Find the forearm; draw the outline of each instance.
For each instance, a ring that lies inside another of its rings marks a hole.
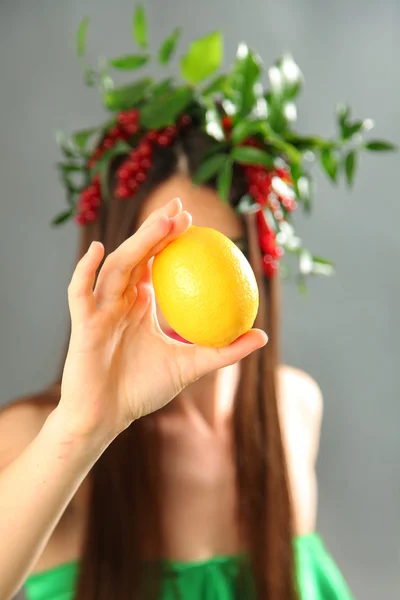
[[[92,437],[76,437],[64,427],[60,414],[56,409],[49,417],[39,434],[21,455],[0,473],[0,600],[9,600],[23,582],[41,553],[65,509],[88,472],[108,444],[103,440],[96,440]]]

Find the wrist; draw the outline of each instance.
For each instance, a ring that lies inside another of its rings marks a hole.
[[[56,444],[59,452],[60,458],[68,458],[72,457],[90,461],[95,460],[99,457],[113,440],[115,436],[108,432],[102,431],[96,428],[83,428],[78,426],[69,416],[60,403],[49,416],[44,427],[46,433]]]

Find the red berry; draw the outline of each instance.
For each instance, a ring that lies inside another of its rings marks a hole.
[[[113,126],[109,132],[109,134],[108,134],[110,138],[116,140],[120,138],[122,133],[122,129],[118,126]]]
[[[132,170],[130,166],[132,164],[128,161],[125,161],[119,168],[117,172],[117,177],[122,180],[127,180],[131,177],[132,173]]]
[[[274,174],[275,175],[283,180],[288,183],[292,181],[290,173],[286,169],[280,168],[276,168]]]
[[[143,140],[139,145],[137,149],[139,156],[144,157],[142,158],[151,156],[152,152],[152,148],[150,142],[146,140]]]
[[[140,161],[140,168],[146,171],[147,170],[150,168],[151,164],[151,161],[147,158],[145,158]]]
[[[293,212],[296,208],[296,203],[293,199],[289,198],[282,198],[281,201],[284,208],[289,212]]]
[[[268,234],[264,234],[260,236],[259,240],[260,246],[264,253],[271,256],[275,256],[276,243],[273,234],[269,233]]]
[[[106,149],[111,149],[115,144],[115,140],[112,139],[108,137],[103,141],[103,147]]]
[[[83,202],[89,199],[91,195],[89,188],[85,188],[80,194],[80,198]]]
[[[190,116],[188,115],[183,115],[179,118],[178,125],[184,127],[185,127],[191,124],[192,120]]]
[[[141,171],[137,173],[135,178],[138,183],[141,183],[145,181],[146,177],[145,173],[144,173]]]
[[[129,163],[129,168],[132,175],[138,172],[140,168],[139,160],[136,157],[135,160],[131,160]]]
[[[175,136],[177,132],[177,128],[174,124],[174,126],[170,126],[166,127],[165,132],[163,133],[169,137],[175,137]]]
[[[128,198],[131,194],[131,192],[127,184],[121,182],[120,184],[119,182],[115,190],[115,195],[120,198],[124,199]]]
[[[85,213],[85,218],[87,222],[91,222],[96,220],[97,215],[95,210],[93,209],[88,209]]]
[[[139,111],[135,109],[129,109],[131,110],[127,111],[127,116],[130,122],[137,122],[139,118]]]
[[[136,180],[132,179],[127,184],[128,188],[129,186],[130,194],[131,194],[135,193],[140,186],[140,185]]]
[[[163,147],[169,146],[172,141],[168,136],[164,135],[160,135],[158,140],[158,144]]]
[[[225,115],[222,119],[222,126],[224,130],[228,130],[228,132],[231,128],[233,123],[233,120],[231,116]]]
[[[75,220],[78,225],[82,225],[86,224],[86,221],[84,215],[80,213],[75,216]]]
[[[252,184],[251,186],[250,184],[249,191],[250,195],[254,197],[252,198],[256,198],[259,194],[260,191],[258,186],[256,184]]]
[[[127,121],[125,112],[120,112],[117,116],[117,122],[122,125],[125,125],[126,121]]]
[[[158,139],[159,135],[157,131],[153,130],[149,132],[146,137],[149,142],[156,142]]]
[[[100,206],[101,202],[101,197],[98,195],[94,196],[92,196],[90,203],[90,204],[92,208],[96,208]]]
[[[267,255],[263,257],[263,266],[264,274],[269,278],[273,277],[278,269],[278,262],[272,257]]]
[[[138,125],[135,123],[129,123],[125,125],[125,129],[126,133],[130,135],[134,135],[138,133],[139,129]]]

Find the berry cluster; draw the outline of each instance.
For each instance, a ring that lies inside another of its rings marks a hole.
[[[131,150],[127,158],[118,169],[115,195],[122,199],[130,198],[145,180],[152,163],[153,149],[155,145],[166,147],[172,144],[179,129],[188,126],[191,122],[191,118],[187,115],[183,115],[175,125],[158,130],[149,131],[144,135],[137,146]],[[88,167],[92,169],[102,157],[104,153],[114,147],[118,140],[128,141],[133,136],[140,132],[140,114],[135,108],[119,113],[116,123],[107,133],[88,161]],[[78,224],[83,225],[96,220],[101,202],[101,189],[99,175],[96,175],[85,189],[81,192],[76,219]]]
[[[118,140],[128,141],[130,137],[139,132],[139,114],[137,110],[132,109],[121,112],[118,116],[117,123],[107,132],[102,141],[97,147],[88,162],[88,169],[93,168],[106,152],[114,147]],[[76,217],[76,223],[83,225],[96,220],[101,202],[101,188],[99,175],[96,175],[85,189],[81,192],[78,204],[78,211]]]
[[[270,228],[265,218],[263,211],[263,207],[268,207],[277,222],[283,221],[286,215],[294,211],[296,207],[295,199],[284,193],[285,188],[280,189],[274,185],[274,179],[277,178],[291,187],[292,183],[290,173],[284,169],[280,168],[276,168],[269,170],[265,167],[261,165],[245,165],[244,170],[248,186],[249,193],[260,207],[260,209],[257,213],[257,221],[260,246],[263,252],[263,268],[264,272],[267,277],[272,277],[278,269],[278,260],[283,254],[283,250],[277,245],[275,233]],[[258,142],[253,137],[244,142],[244,145],[255,147],[259,146]]]
[[[274,186],[274,178],[278,178],[287,184],[291,184],[291,179],[289,173],[283,169],[275,169],[271,170],[259,165],[249,165],[244,167],[244,170],[248,185],[249,194],[253,197],[256,202],[262,206],[268,206],[274,215],[275,218],[278,222],[284,220],[286,213],[290,213],[294,211],[296,207],[296,203],[294,199],[285,194]]]
[[[145,180],[152,163],[151,162],[154,146],[169,147],[173,142],[177,133],[178,127],[175,125],[158,130],[150,131],[144,135],[137,147],[132,149],[127,158],[119,168],[117,172],[117,184],[115,192],[116,196],[122,199],[127,199],[137,192],[139,188]]]
[[[267,222],[262,208],[259,208],[256,214],[260,248],[263,253],[262,263],[264,274],[269,278],[273,277],[278,269],[278,261],[283,255],[283,250],[276,242],[276,237],[274,232],[272,231]]]

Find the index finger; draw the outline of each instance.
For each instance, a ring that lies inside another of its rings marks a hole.
[[[149,255],[150,251],[154,247],[169,234],[172,224],[170,217],[164,214],[157,217],[153,217],[146,225],[141,227],[136,233],[125,241],[113,252],[107,257],[99,274],[95,290],[95,295],[99,302],[103,303],[112,302],[120,298],[123,294],[129,282],[132,270]]]

